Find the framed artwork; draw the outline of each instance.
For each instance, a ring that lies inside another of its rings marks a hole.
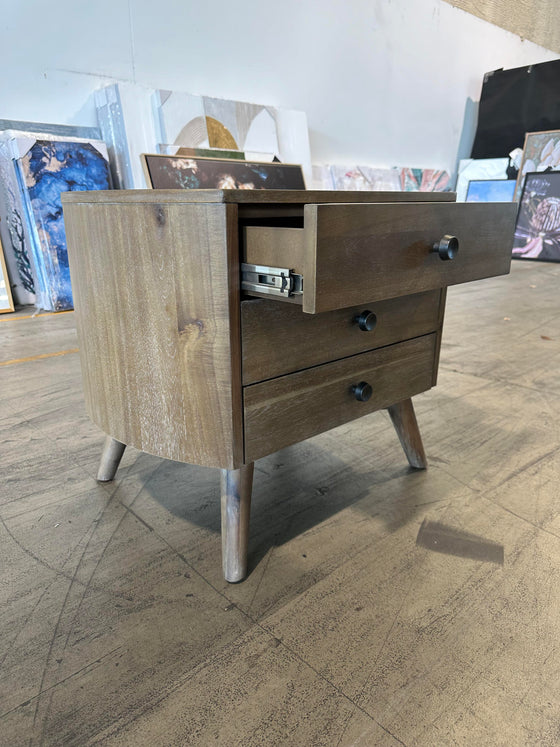
[[[526,175],[521,198],[514,236],[513,251],[513,258],[560,262],[560,172],[534,172]]]
[[[466,198],[466,202],[512,202],[516,184],[516,180],[498,179],[491,179],[489,180],[470,180],[468,186]]]
[[[13,312],[14,308],[9,279],[1,242],[0,244],[0,313]]]
[[[507,179],[507,170],[509,163],[509,158],[498,158],[496,159],[463,159],[459,161],[457,181],[455,188],[457,202],[464,202],[466,198],[469,182],[473,180],[480,180]]]
[[[526,133],[522,158],[519,171],[515,193],[515,199],[519,201],[525,177],[529,172],[543,172],[549,170],[560,170],[560,131],[556,130],[538,132]]]
[[[73,308],[72,294],[60,193],[67,191],[110,189],[110,182],[107,152],[102,142],[42,140],[21,138],[16,143],[19,155],[15,160],[15,164],[23,206],[23,212],[29,229],[31,256],[35,278],[36,303],[38,307],[53,311],[59,311]]]
[[[232,159],[201,158],[185,156],[173,156],[150,154],[142,154],[142,161],[148,186],[155,189],[284,189],[305,190],[305,184],[301,166],[292,164],[252,162]]]

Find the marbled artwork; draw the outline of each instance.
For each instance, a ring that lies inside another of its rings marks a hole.
[[[521,197],[514,236],[513,253],[513,258],[560,262],[560,172],[541,173],[537,172],[526,175]]]
[[[56,311],[73,308],[72,294],[60,193],[66,191],[110,189],[108,160],[103,144],[40,140],[36,140],[28,147],[28,140],[23,151],[16,162],[26,215],[30,231],[32,256],[36,277],[37,306],[49,310]]]
[[[519,200],[526,175],[531,172],[536,172],[555,171],[560,170],[560,130],[529,133],[526,134],[522,158],[519,170],[515,193],[515,199]]]
[[[5,124],[7,128],[0,132],[0,232],[14,303],[21,305],[36,304],[34,268],[32,260],[31,240],[17,173],[16,161],[25,150],[23,143],[31,144],[36,140],[47,140],[85,142],[99,142],[100,134],[96,128],[67,125],[55,125],[44,123],[19,122],[0,120],[0,125]]]
[[[144,154],[143,159],[147,182],[155,189],[293,189],[304,190],[305,186],[301,166],[297,165],[276,163],[265,163],[224,159],[198,158]]]

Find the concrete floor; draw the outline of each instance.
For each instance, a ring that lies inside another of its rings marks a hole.
[[[249,578],[237,586],[221,580],[218,472],[166,461],[128,449],[116,483],[99,486],[94,478],[104,436],[88,420],[83,406],[73,313],[27,318],[25,312],[0,318],[0,414],[2,479],[0,509],[0,741],[1,745],[361,745],[558,745],[560,732],[560,265],[516,262],[511,276],[450,289],[438,387],[414,400],[430,466],[426,473],[409,470],[386,412],[376,413],[256,463]],[[27,361],[21,359],[60,352],[66,353]]]

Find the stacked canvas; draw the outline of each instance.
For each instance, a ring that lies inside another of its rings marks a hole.
[[[5,228],[3,237],[14,294],[18,303],[34,303],[40,308],[53,311],[72,309],[72,296],[60,195],[62,191],[109,189],[110,185],[107,151],[102,141],[60,136],[44,133],[5,131],[0,134],[0,173],[2,177],[1,216]]]
[[[146,188],[146,183],[140,165],[140,156],[144,153],[158,153],[175,155],[178,148],[185,147],[198,150],[208,149],[207,155],[221,157],[225,151],[243,153],[248,160],[271,161],[276,157],[285,163],[301,164],[307,179],[311,178],[310,152],[306,116],[304,112],[179,92],[159,90],[154,91],[132,83],[116,83],[95,91],[97,114],[102,136],[108,147],[114,186],[121,188]]]
[[[335,165],[313,166],[313,183],[315,189],[329,189],[351,191],[421,191],[425,192],[444,191],[449,190],[449,174],[442,170],[393,167],[389,168],[378,168],[356,165],[349,166]]]
[[[102,137],[107,146],[111,167],[112,181],[115,188],[128,189],[141,189],[146,187],[140,160],[141,153],[152,153],[156,151],[156,139],[151,102],[152,90],[130,83],[115,83],[95,91],[95,99],[98,121]]]
[[[153,97],[157,144],[170,144],[198,148],[218,148],[244,152],[247,160],[270,161],[276,156],[282,162],[288,164],[301,164],[306,180],[311,181],[311,166],[307,119],[304,112],[244,102],[194,95],[188,93],[156,90]]]

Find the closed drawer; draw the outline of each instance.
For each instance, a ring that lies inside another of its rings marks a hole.
[[[241,307],[243,372],[243,384],[247,385],[426,334],[437,330],[441,323],[443,296],[441,289],[315,315],[302,314],[299,307],[258,299],[242,302]],[[375,316],[367,318],[369,330],[364,329],[364,318],[361,327],[356,319],[367,310]]]
[[[244,387],[245,459],[247,463],[334,427],[427,390],[432,386],[432,376],[435,364],[437,334],[433,333],[428,335],[267,381]],[[358,401],[351,387],[365,381],[372,387],[372,397],[367,401]]]
[[[300,300],[304,312],[313,314],[434,289],[509,272],[516,207],[513,203],[474,204],[456,203],[395,203],[382,204],[316,204],[304,206],[304,228],[280,228],[248,226],[244,229],[244,262],[290,269],[303,276],[303,294],[285,300]],[[459,240],[459,250],[454,259],[445,262],[432,247],[446,235],[452,235]]]

